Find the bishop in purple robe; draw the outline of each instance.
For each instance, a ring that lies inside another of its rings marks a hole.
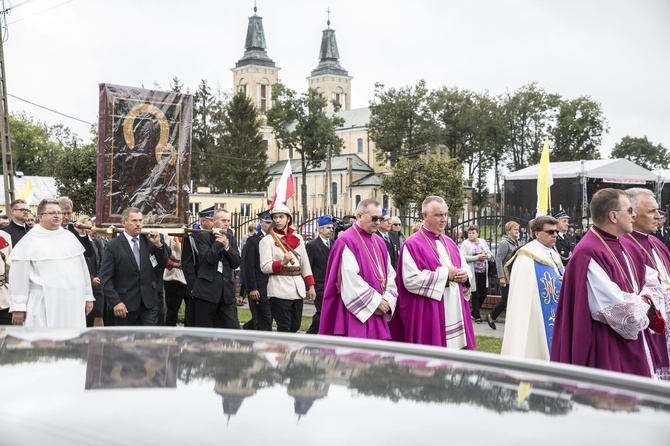
[[[474,350],[475,346],[474,330],[470,316],[468,303],[464,296],[463,289],[472,279],[472,273],[465,259],[455,243],[443,234],[448,220],[448,207],[441,197],[432,196],[425,199],[421,207],[425,226],[407,239],[403,246],[399,257],[397,282],[399,291],[398,306],[391,323],[391,330],[394,341],[440,346],[449,348]]]
[[[386,315],[391,314],[395,308],[397,293],[394,270],[384,240],[376,233],[381,221],[381,207],[376,200],[366,199],[359,204],[356,214],[357,220],[351,227],[339,235],[330,253],[327,265],[319,334],[386,340],[391,338]]]
[[[624,191],[614,189],[602,189],[593,196],[590,206],[594,226],[589,230],[576,247],[565,274],[559,299],[551,351],[551,361],[567,363],[650,377],[655,377],[658,369],[667,363],[667,356],[650,347],[649,314],[649,300],[659,292],[657,274],[645,265],[645,260],[626,235],[633,231],[632,223],[635,214]]]

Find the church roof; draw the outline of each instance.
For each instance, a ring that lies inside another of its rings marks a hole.
[[[360,108],[347,110],[342,110],[335,113],[329,114],[329,116],[333,114],[344,119],[344,124],[335,130],[338,131],[347,130],[353,128],[366,128],[370,120],[371,112],[369,107]]]
[[[350,184],[350,187],[367,187],[371,186],[373,187],[377,187],[381,186],[381,178],[379,174],[373,173],[365,177],[355,181]]]
[[[347,160],[351,158],[352,172],[368,172],[372,173],[374,170],[359,157],[354,154],[350,154],[346,155],[342,155],[331,157],[331,171],[338,171],[347,170]],[[270,176],[281,176],[286,165],[287,160],[283,160],[275,163],[268,168],[268,172]],[[291,169],[294,175],[301,172],[301,160],[298,158],[291,160]],[[326,162],[324,159],[316,168],[312,167],[308,168],[308,173],[321,172],[326,172]]]
[[[245,52],[242,58],[236,63],[236,67],[252,65],[257,65],[271,67],[275,67],[275,62],[266,54],[266,41],[265,39],[262,18],[256,14],[257,8],[254,6],[254,14],[249,20],[245,43]]]
[[[348,72],[339,64],[339,52],[334,30],[330,28],[330,19],[327,23],[328,27],[323,31],[319,56],[320,61],[317,67],[311,72],[311,76],[316,76],[326,74],[331,74],[343,76],[348,76]]]

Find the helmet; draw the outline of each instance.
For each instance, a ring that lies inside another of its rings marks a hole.
[[[280,203],[278,203],[270,210],[270,214],[274,215],[275,214],[279,214],[281,213],[286,214],[291,217],[291,212],[289,208],[284,204]]]

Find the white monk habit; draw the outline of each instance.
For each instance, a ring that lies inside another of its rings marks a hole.
[[[90,277],[84,257],[84,248],[72,233],[64,229],[48,230],[37,224],[22,239],[13,250],[8,260],[10,265],[9,286],[10,312],[26,312],[25,327],[86,328],[85,306],[87,301],[96,301],[93,296]]]

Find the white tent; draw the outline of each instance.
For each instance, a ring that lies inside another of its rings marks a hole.
[[[583,161],[585,178],[599,179],[607,183],[630,184],[643,184],[646,182],[654,182],[658,181],[658,175],[626,159],[607,159],[603,160],[587,160]],[[574,178],[582,176],[582,161],[570,161],[568,162],[550,162],[553,179],[566,178]],[[538,176],[539,164],[537,164],[506,175],[504,180],[527,180],[531,179],[536,180]]]

